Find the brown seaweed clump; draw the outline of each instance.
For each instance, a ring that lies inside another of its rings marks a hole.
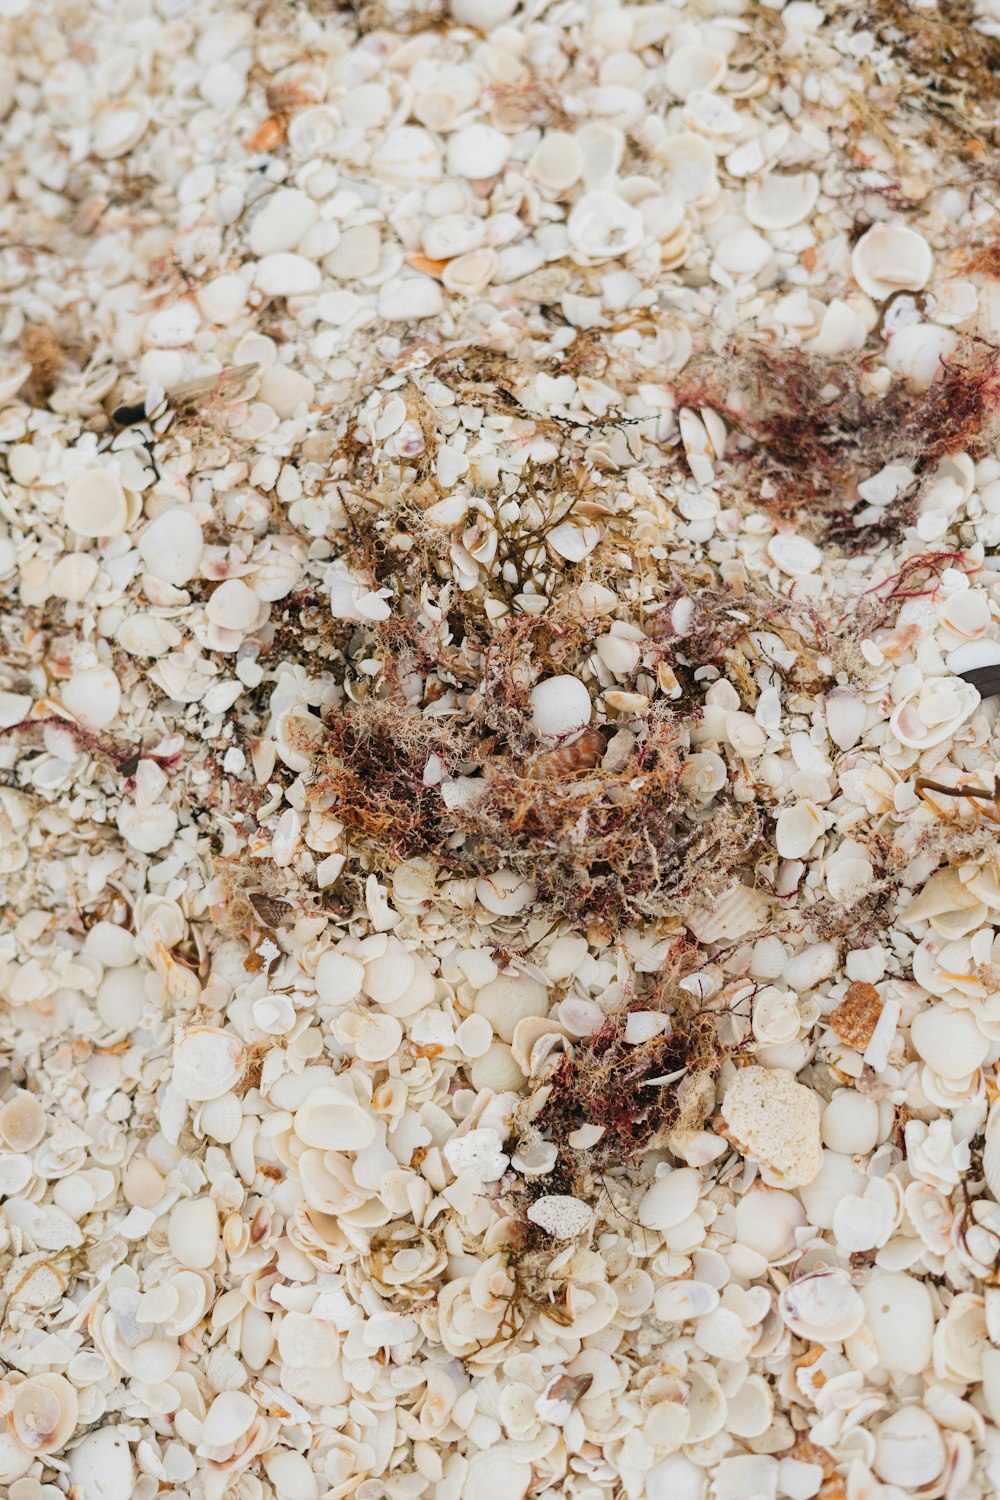
[[[880,537],[896,538],[915,514],[920,477],[944,456],[961,450],[980,457],[996,440],[1000,407],[1000,350],[981,338],[969,338],[943,364],[938,378],[922,391],[899,378],[881,395],[872,390],[868,379],[875,357],[868,353],[837,361],[751,339],[732,347],[727,360],[706,365],[702,384],[678,389],[679,400],[719,411],[738,432],[735,456],[745,458],[747,486],[758,504],[853,552]],[[918,481],[886,508],[885,518],[876,523],[859,525],[852,514],[858,504],[857,483],[895,462],[908,464]],[[727,388],[719,388],[723,371]]]
[[[326,742],[315,759],[312,784],[314,799],[347,827],[353,846],[383,868],[411,858],[430,857],[454,876],[479,877],[506,866],[536,884],[539,902],[552,912],[583,914],[614,934],[631,921],[671,915],[695,890],[701,896],[730,882],[735,869],[748,858],[760,835],[760,812],[748,805],[703,814],[691,801],[681,781],[684,760],[682,728],[664,708],[652,715],[644,738],[607,749],[614,729],[590,732],[578,746],[528,757],[512,754],[499,736],[488,736],[385,702],[351,706],[329,722]],[[440,782],[449,784],[447,801]]]

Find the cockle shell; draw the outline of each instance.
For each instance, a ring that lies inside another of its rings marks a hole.
[[[845,1273],[840,1271],[818,1271],[802,1277],[786,1286],[779,1297],[779,1312],[787,1327],[799,1337],[818,1343],[838,1343],[851,1336],[860,1326],[864,1318],[864,1304]]]
[[[8,1426],[15,1440],[22,1449],[33,1454],[58,1453],[76,1428],[78,1417],[78,1397],[74,1386],[62,1376],[55,1374],[41,1374],[22,1381],[14,1388],[12,1405],[7,1417]]]
[[[868,295],[879,302],[901,290],[921,290],[927,283],[933,270],[933,258],[931,250],[925,239],[915,231],[899,225],[875,224],[860,237],[852,253],[852,267],[856,281]]]
[[[957,1010],[945,1004],[936,1004],[918,1012],[911,1023],[910,1036],[915,1050],[934,1072],[947,1079],[965,1078],[980,1067],[990,1049],[990,1043],[977,1026],[971,1013],[966,1010]]]

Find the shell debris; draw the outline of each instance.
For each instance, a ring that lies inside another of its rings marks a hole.
[[[0,2],[0,955],[0,1495],[33,1500],[984,1500],[1000,1485],[1000,794],[1000,249],[990,148],[1000,124],[995,5],[714,1],[558,6],[502,0],[285,0],[279,5]]]

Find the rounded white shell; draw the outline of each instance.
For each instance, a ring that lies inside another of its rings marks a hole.
[[[779,1298],[779,1309],[782,1319],[792,1332],[800,1337],[819,1343],[836,1343],[850,1337],[860,1326],[864,1318],[864,1304],[845,1273],[840,1271],[817,1271],[792,1282],[784,1288]]]
[[[856,281],[867,294],[877,301],[884,300],[899,290],[920,290],[927,284],[933,269],[933,257],[930,247],[921,235],[915,231],[899,225],[875,224],[860,237],[852,253],[852,268]]]

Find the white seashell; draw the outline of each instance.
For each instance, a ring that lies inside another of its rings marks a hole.
[[[84,599],[96,581],[99,569],[96,558],[88,553],[69,553],[56,564],[51,573],[50,584],[54,595],[70,602],[78,603]]]
[[[543,187],[556,194],[563,194],[580,179],[584,166],[583,155],[576,139],[564,131],[546,131],[540,143],[528,161],[528,173]]]
[[[456,258],[449,262],[442,273],[442,284],[453,296],[473,296],[481,294],[494,278],[498,267],[498,258],[495,251],[487,247]]]
[[[757,1186],[742,1195],[736,1205],[735,1213],[737,1237],[740,1243],[762,1255],[769,1261],[778,1260],[794,1251],[796,1242],[796,1231],[806,1223],[805,1212],[799,1200],[793,1194],[777,1189]]]
[[[92,538],[120,536],[128,527],[130,510],[128,498],[116,474],[109,469],[96,468],[85,472],[72,481],[66,492],[63,507],[63,517],[66,525],[79,535]]]
[[[402,1000],[413,983],[417,968],[416,958],[397,940],[389,938],[381,956],[370,960],[365,965],[364,992],[381,1005],[390,1006]]]
[[[76,1390],[65,1378],[57,1374],[40,1374],[22,1381],[14,1388],[12,1404],[7,1419],[10,1430],[17,1444],[25,1451],[32,1454],[57,1453],[74,1433],[78,1418],[78,1399]]]
[[[227,1448],[236,1442],[249,1430],[257,1415],[257,1407],[252,1398],[245,1392],[237,1390],[222,1391],[215,1397],[204,1419],[201,1434],[201,1442],[211,1448]]]
[[[461,1489],[461,1500],[523,1500],[533,1480],[533,1471],[530,1463],[515,1456],[516,1449],[499,1441],[483,1451],[475,1451],[470,1456]],[[478,0],[461,0],[462,4],[478,3]]]
[[[1000,640],[988,639],[965,643],[956,647],[947,654],[946,663],[948,670],[956,675],[985,667],[1000,665]]]
[[[879,1131],[879,1110],[875,1100],[852,1089],[843,1089],[835,1093],[822,1113],[821,1128],[823,1142],[834,1151],[849,1155],[863,1155],[873,1150],[878,1141]]]
[[[911,1023],[910,1038],[917,1053],[935,1073],[946,1079],[963,1079],[975,1072],[985,1060],[991,1045],[976,1024],[972,1014],[966,1010],[956,1010],[944,1004],[938,1004],[919,1011]]]
[[[288,252],[281,252],[265,256],[258,261],[253,283],[261,293],[268,297],[296,297],[318,292],[322,283],[321,273],[317,265],[299,254]]]
[[[319,219],[319,208],[314,199],[300,189],[281,187],[269,195],[251,224],[247,240],[251,253],[259,258],[276,253],[296,250],[303,238]]]
[[[818,1343],[840,1343],[855,1333],[864,1320],[865,1308],[861,1298],[852,1286],[846,1273],[839,1271],[816,1271],[790,1283],[780,1294],[778,1306],[781,1317],[788,1328],[799,1337]]]
[[[501,1041],[493,1041],[482,1055],[474,1058],[468,1071],[473,1086],[478,1092],[489,1090],[496,1094],[520,1090],[526,1082],[526,1076],[515,1060],[511,1046]]]
[[[117,677],[109,668],[96,667],[74,673],[62,686],[61,695],[63,706],[81,723],[92,729],[99,730],[107,727],[117,717],[121,702],[121,688]]]
[[[671,53],[666,66],[665,75],[666,83],[672,94],[681,99],[687,99],[692,92],[700,91],[709,92],[718,87],[726,73],[726,59],[719,52],[705,46],[691,44],[680,46]]]
[[[504,916],[513,915],[521,911],[534,900],[537,889],[533,882],[526,881],[510,870],[500,870],[487,877],[481,877],[476,884],[476,896],[480,903],[492,914]]]
[[[571,1239],[590,1232],[595,1222],[594,1210],[579,1199],[571,1196],[556,1194],[537,1199],[527,1210],[527,1218],[555,1239]]]
[[[0,1137],[12,1152],[25,1153],[32,1151],[44,1137],[46,1129],[46,1112],[35,1095],[20,1089],[0,1110]]]
[[[260,613],[260,602],[254,592],[240,578],[225,579],[214,591],[206,604],[206,613],[210,621],[224,630],[244,633],[254,627]]]
[[[562,675],[548,678],[538,683],[532,690],[530,696],[532,725],[539,735],[548,738],[559,738],[579,731],[590,722],[592,711],[590,695],[584,684],[576,676]]]
[[[640,244],[645,232],[642,214],[614,193],[598,189],[585,194],[576,201],[567,223],[567,232],[572,249],[588,263],[598,263],[626,255]]]
[[[334,1087],[320,1087],[312,1090],[295,1114],[295,1133],[305,1145],[329,1152],[355,1150],[362,1150],[375,1139],[376,1129],[374,1117],[343,1089]]]
[[[800,222],[807,217],[813,208],[819,195],[819,180],[813,172],[790,174],[772,172],[749,184],[746,189],[745,206],[746,216],[750,223],[763,230],[784,230]]]
[[[512,1042],[517,1024],[527,1017],[545,1017],[548,1012],[548,994],[546,988],[536,980],[526,975],[518,973],[509,975],[502,974],[479,989],[475,998],[474,1011],[490,1022],[498,1038],[508,1044]]]
[[[713,1311],[719,1305],[720,1297],[716,1288],[705,1282],[690,1280],[667,1282],[656,1290],[654,1301],[655,1316],[663,1323],[678,1323],[702,1317]]]
[[[872,1466],[879,1478],[905,1491],[914,1491],[931,1485],[943,1471],[946,1460],[945,1446],[936,1422],[923,1407],[913,1405],[900,1408],[879,1425],[875,1433],[875,1453]]]
[[[928,1183],[915,1181],[906,1186],[904,1197],[906,1213],[922,1242],[936,1255],[945,1256],[951,1248],[954,1214],[948,1199],[939,1190]],[[984,1172],[989,1183],[989,1171]],[[987,1151],[989,1148],[989,1136],[987,1136]],[[984,1151],[984,1170],[986,1164]]]
[[[68,1456],[68,1471],[71,1490],[77,1500],[129,1500],[133,1493],[135,1480],[135,1468],[127,1439],[123,1430],[113,1426],[105,1426],[88,1432]]]
[[[931,1360],[934,1326],[934,1311],[930,1295],[923,1282],[902,1272],[878,1272],[861,1290],[867,1328],[875,1339],[880,1364],[891,1373],[920,1374]]]
[[[442,174],[441,154],[431,134],[420,127],[404,125],[388,132],[374,153],[371,164],[374,175],[381,181],[409,190],[415,187],[427,187],[439,182]]]
[[[819,548],[805,538],[791,533],[780,533],[771,538],[767,548],[768,554],[782,571],[792,577],[807,576],[817,572],[822,562],[822,554]]]
[[[718,182],[716,156],[709,142],[699,135],[685,132],[668,136],[654,148],[653,155],[666,167],[666,174],[660,188],[666,195],[698,208],[708,206],[718,195]]]
[[[824,708],[830,738],[837,747],[843,751],[851,749],[861,737],[867,721],[867,710],[864,700],[859,695],[844,691],[835,691],[826,697]]]
[[[236,1033],[205,1027],[194,1027],[182,1034],[174,1046],[172,1083],[177,1092],[185,1099],[198,1102],[218,1098],[234,1088],[242,1076],[246,1062],[246,1048]]]
[[[219,1245],[220,1235],[218,1210],[211,1196],[204,1195],[178,1201],[171,1210],[168,1226],[168,1242],[171,1253],[178,1264],[190,1270],[205,1270],[213,1265]]]
[[[852,268],[856,281],[867,294],[877,301],[884,300],[900,290],[919,290],[926,286],[933,269],[933,257],[930,247],[920,234],[913,230],[897,225],[875,224],[860,237],[852,253]]]
[[[203,1133],[220,1144],[229,1144],[236,1139],[243,1121],[242,1106],[238,1097],[234,1093],[228,1092],[218,1098],[205,1102],[198,1114],[198,1124]]]
[[[950,595],[937,605],[937,615],[942,624],[966,641],[975,641],[983,637],[993,621],[988,600],[984,593],[968,589]]]
[[[953,331],[928,322],[892,330],[888,340],[885,353],[885,364],[893,373],[903,376],[916,390],[927,390],[940,374],[943,362],[953,354],[958,344],[958,335]],[[928,493],[927,508],[931,510],[931,497]]]
[[[117,100],[103,105],[97,113],[94,123],[92,150],[97,157],[104,160],[117,159],[133,151],[142,139],[148,127],[150,118],[148,106],[142,98]]]
[[[454,177],[480,180],[497,176],[503,169],[510,154],[511,147],[509,138],[493,127],[482,123],[476,123],[449,135],[447,149],[447,165],[449,174]]]
[[[680,1224],[694,1212],[703,1186],[703,1179],[700,1172],[692,1168],[676,1168],[655,1182],[644,1194],[639,1203],[637,1214],[639,1224],[651,1229],[668,1230]]]
[[[322,1003],[343,1006],[350,1004],[361,992],[365,978],[365,966],[356,959],[346,954],[333,951],[329,951],[321,955],[317,966],[315,980],[317,996]]]
[[[775,836],[777,850],[781,857],[789,859],[801,859],[808,856],[816,840],[825,830],[826,824],[822,811],[810,800],[804,799],[782,809],[776,821]]]

